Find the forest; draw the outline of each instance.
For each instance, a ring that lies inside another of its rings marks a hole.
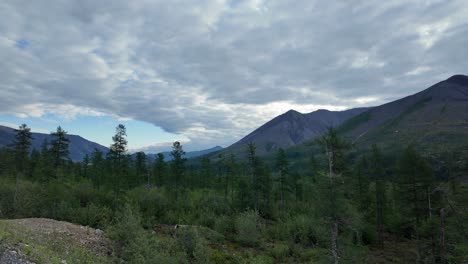
[[[2,219],[25,218],[49,218],[101,229],[112,242],[112,252],[103,261],[114,263],[466,263],[468,256],[468,186],[458,179],[468,171],[468,159],[457,153],[435,156],[421,153],[417,145],[400,146],[400,151],[389,152],[375,144],[368,149],[356,151],[356,145],[348,141],[332,128],[308,145],[310,150],[306,156],[297,157],[287,149],[281,149],[268,157],[259,156],[254,143],[245,144],[244,155],[219,154],[186,160],[181,142],[174,142],[170,161],[160,154],[153,159],[142,152],[130,154],[127,148],[126,127],[118,124],[109,153],[96,150],[80,162],[72,162],[69,157],[67,132],[59,126],[53,134],[54,141],[44,141],[41,150],[31,149],[32,134],[29,127],[24,124],[16,130],[15,143],[0,150],[0,215]]]

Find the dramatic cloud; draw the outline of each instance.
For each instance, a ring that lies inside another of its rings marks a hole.
[[[7,0],[0,3],[0,113],[35,116],[53,113],[69,118],[78,115],[112,115],[149,122],[170,132],[181,134],[199,146],[225,145],[233,142],[271,118],[291,108],[306,112],[321,108],[338,109],[383,103],[418,91],[453,74],[468,72],[468,4],[464,1],[351,1],[336,3],[321,1],[212,0],[136,1],[35,1]]]

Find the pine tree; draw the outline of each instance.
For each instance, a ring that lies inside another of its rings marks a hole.
[[[15,154],[16,166],[17,171],[22,174],[25,172],[29,158],[29,155],[32,138],[32,134],[26,124],[22,124],[16,132],[14,144],[14,150]]]
[[[285,193],[287,188],[286,184],[287,180],[287,177],[289,173],[289,162],[285,153],[284,149],[280,148],[278,151],[276,159],[276,167],[278,171],[279,176],[278,181],[279,181],[280,195],[281,206],[283,210],[285,207]]]
[[[87,178],[89,177],[89,173],[90,159],[88,154],[87,154],[83,157],[82,166],[82,170],[83,174],[81,175],[85,178]]]
[[[417,240],[417,258],[416,262],[421,262],[423,255],[421,246],[420,235],[417,228],[431,215],[431,208],[430,203],[433,184],[432,171],[427,163],[416,151],[412,145],[406,148],[398,163],[398,169],[400,192],[399,192],[401,211],[406,212],[405,214],[413,219],[413,226],[416,242]]]
[[[93,182],[94,186],[98,188],[98,190],[103,182],[104,172],[104,159],[103,152],[97,149],[95,149],[92,154],[91,157],[91,170],[90,174],[91,176],[91,181]]]
[[[69,148],[68,150],[70,140],[66,137],[67,133],[67,132],[62,129],[60,125],[55,132],[51,133],[51,134],[54,138],[51,142],[51,147],[50,151],[53,158],[53,163],[54,167],[56,170],[60,167],[64,167],[65,163],[69,158]]]
[[[201,169],[200,174],[201,172],[200,179],[200,183],[202,188],[210,188],[213,180],[213,171],[210,158],[205,156],[206,157],[202,157],[201,162]]]
[[[231,153],[227,161],[227,170],[224,181],[224,196],[226,201],[227,199],[229,187],[232,183],[233,180],[238,173],[238,165],[234,154]],[[233,194],[234,188],[231,187],[231,201],[232,203],[234,198]]]
[[[154,163],[153,174],[155,179],[154,180],[155,184],[158,186],[162,186],[166,183],[165,180],[166,167],[166,163],[164,159],[164,155],[162,153],[158,153],[156,157],[156,159]]]
[[[385,221],[384,223],[385,199],[386,201],[385,192],[386,190],[384,178],[383,161],[382,156],[379,149],[376,145],[372,145],[372,154],[370,160],[370,171],[375,182],[376,218],[376,224],[377,244],[380,248],[384,246],[384,239],[383,235],[384,227]]]
[[[147,158],[145,153],[143,152],[138,152],[136,153],[135,166],[138,184],[139,183],[145,183],[149,188],[150,184],[150,179],[149,174],[147,168]]]
[[[127,150],[126,129],[123,124],[119,124],[116,128],[115,135],[112,137],[113,143],[110,148],[109,157],[112,163],[114,177],[113,181],[114,201],[114,209],[118,208],[117,207],[118,197],[119,191],[121,187],[122,178],[125,174],[127,161],[127,156],[126,158]]]
[[[321,145],[326,156],[327,164],[328,187],[325,199],[326,198],[328,202],[328,209],[325,215],[330,224],[331,234],[331,250],[333,258],[335,264],[339,263],[340,255],[338,246],[339,226],[340,222],[344,218],[341,214],[340,207],[338,200],[340,197],[340,186],[342,182],[342,173],[344,170],[344,152],[350,148],[350,144],[339,138],[336,132],[333,128],[329,128],[327,132],[316,141]]]
[[[358,208],[360,212],[365,212],[368,210],[370,203],[369,204],[370,198],[369,191],[370,179],[369,166],[370,166],[368,157],[365,154],[358,159],[354,168],[353,175],[353,182],[354,187],[352,188],[355,192],[353,196],[357,204]]]
[[[29,129],[26,124],[22,124],[16,132],[14,144],[14,150],[16,163],[16,167],[17,171],[15,179],[15,188],[14,199],[13,204],[16,211],[18,191],[20,176],[24,174],[27,164],[29,160],[29,153],[31,144],[32,136],[30,131],[30,127]]]
[[[249,174],[251,178],[251,183],[253,196],[254,208],[257,212],[259,208],[259,191],[260,187],[259,184],[260,164],[259,159],[256,155],[256,147],[254,143],[250,141],[247,145],[247,154],[248,168]]]
[[[181,185],[185,170],[185,163],[186,159],[183,157],[185,153],[180,142],[177,141],[173,143],[171,154],[173,158],[173,160],[171,164],[173,180],[174,186],[177,188]]]

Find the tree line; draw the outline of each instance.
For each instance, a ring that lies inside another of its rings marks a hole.
[[[32,133],[24,123],[16,131],[15,140],[12,145],[0,151],[0,174],[5,187],[0,187],[0,217],[52,217],[96,226],[107,225],[116,221],[116,216],[131,203],[141,215],[140,225],[149,228],[160,223],[201,225],[215,230],[245,246],[260,246],[266,240],[283,241],[289,246],[284,258],[295,261],[308,249],[323,249],[321,258],[334,263],[354,262],[367,258],[370,253],[404,241],[410,241],[414,247],[414,263],[451,263],[467,254],[456,247],[467,241],[466,226],[468,216],[459,204],[464,195],[464,189],[452,175],[466,168],[466,160],[445,166],[449,176],[444,179],[437,178],[438,171],[411,144],[396,157],[388,157],[375,144],[366,152],[356,157],[350,157],[351,144],[342,138],[331,128],[313,143],[321,149],[321,153],[311,153],[307,168],[293,169],[294,160],[286,150],[279,149],[271,163],[257,155],[257,147],[253,142],[245,145],[245,155],[237,157],[233,154],[221,154],[199,158],[198,164],[188,163],[181,142],[174,142],[171,151],[172,161],[166,161],[161,153],[150,159],[143,151],[130,155],[128,151],[125,125],[118,125],[108,154],[97,150],[79,162],[72,162],[69,157],[67,132],[59,126],[53,134],[52,142],[44,141],[40,150],[31,149]],[[240,219],[240,230],[230,219]],[[67,189],[71,189],[73,194],[66,194]]]

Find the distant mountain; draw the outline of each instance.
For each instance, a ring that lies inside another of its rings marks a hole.
[[[277,150],[280,148],[287,148],[297,145],[321,135],[329,127],[335,127],[341,124],[347,120],[368,110],[370,108],[356,108],[343,111],[337,111],[319,110],[305,114],[300,113],[294,110],[290,110],[266,123],[234,144],[224,150],[223,152],[238,152],[242,151],[247,143],[252,142],[256,145],[258,154],[263,155]]]
[[[461,149],[468,150],[468,76],[460,75],[455,75],[424,90],[415,94],[368,110],[348,120],[339,127],[339,132],[346,136],[359,145],[366,146],[376,143],[384,147],[395,148],[399,146],[411,143],[417,144],[421,148],[438,152],[446,150]]]
[[[198,157],[209,154],[214,152],[219,151],[223,149],[221,146],[215,146],[215,147],[203,150],[187,152],[186,153],[184,157],[188,159]],[[164,156],[166,161],[172,160],[171,151],[164,151],[166,152],[161,152]],[[153,159],[155,158],[157,154],[147,154],[148,156],[149,157]]]
[[[108,148],[91,141],[85,139],[80,136],[74,135],[67,135],[67,138],[70,139],[69,149],[70,153],[70,158],[74,161],[81,161],[86,154],[90,155],[95,149],[97,149],[105,153],[108,153]],[[8,127],[4,126],[0,126],[0,147],[5,147],[13,143],[15,134],[15,129]],[[54,139],[50,134],[36,133],[32,133],[33,139],[31,149],[35,149],[40,150],[42,144],[45,138],[50,142]]]

